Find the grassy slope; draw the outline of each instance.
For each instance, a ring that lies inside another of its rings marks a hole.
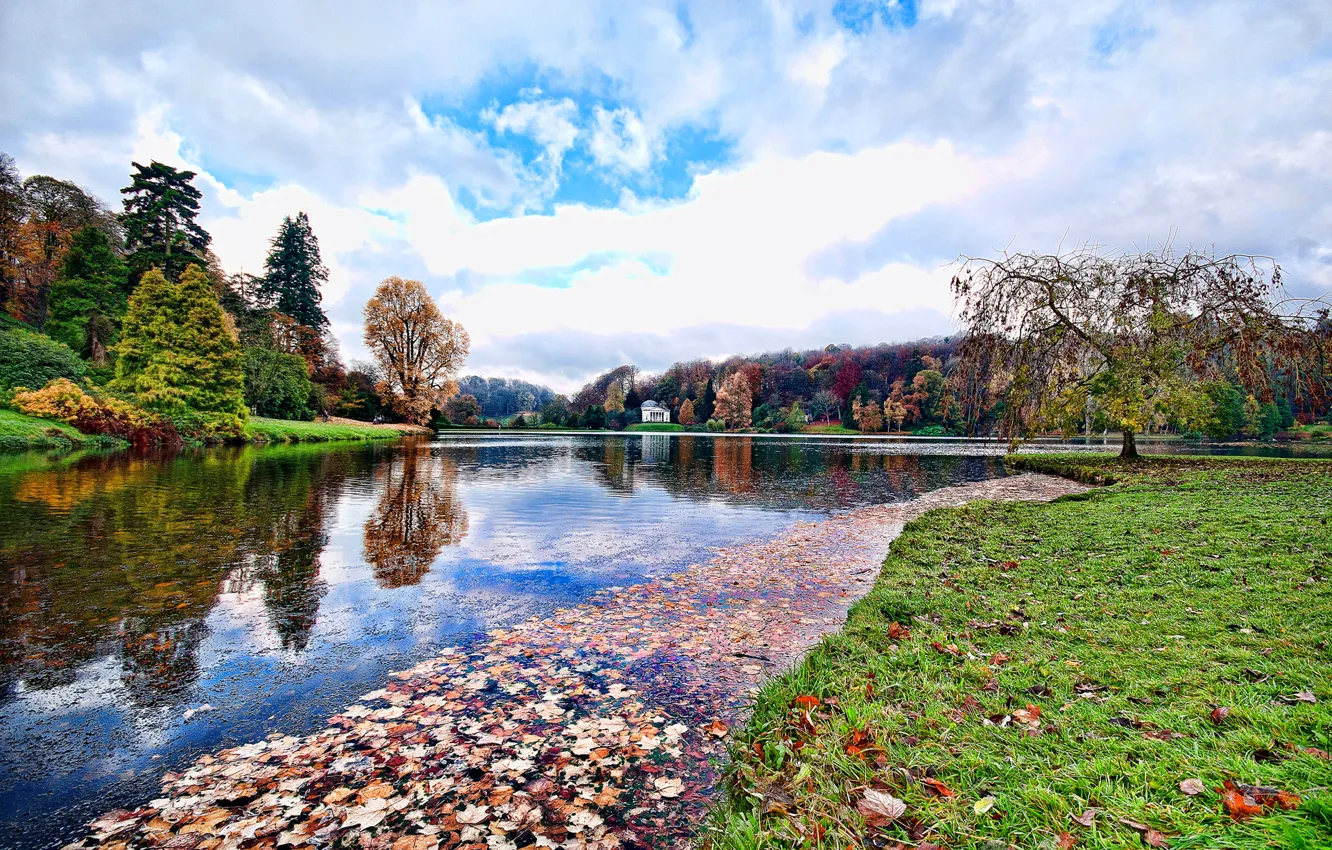
[[[59,422],[27,416],[13,411],[0,409],[0,451],[57,450],[67,450],[78,447],[89,447],[125,445],[122,441],[111,438],[84,435],[71,426]]]
[[[685,430],[684,426],[674,423],[636,423],[628,426],[624,429],[629,432],[682,432]]]
[[[248,422],[247,429],[253,439],[266,442],[320,442],[331,441],[393,439],[414,431],[410,428],[403,430],[391,426],[355,425],[342,423],[314,421],[310,422],[272,419],[260,417],[251,417]]]
[[[1142,847],[1141,836],[1118,820],[1127,817],[1165,833],[1172,847],[1332,847],[1332,763],[1304,748],[1332,750],[1332,462],[1172,458],[1131,465],[1083,456],[1024,456],[1017,464],[1119,483],[1091,494],[1045,505],[980,503],[932,512],[910,524],[894,544],[874,590],[852,610],[844,631],[825,640],[797,669],[766,685],[733,749],[732,785],[715,813],[708,843],[723,847],[892,846],[895,839],[913,843],[900,823],[869,832],[854,806],[870,782],[886,785],[940,846],[964,848],[1051,847],[1065,831],[1079,847]],[[1226,779],[1294,791],[1305,798],[1301,807],[1236,822],[1225,814],[1217,789]],[[800,732],[791,701],[804,693],[840,701],[814,711],[815,734]],[[1040,733],[982,723],[1030,705],[1041,708]],[[932,769],[956,797],[935,797],[901,769]],[[855,728],[868,730],[873,746],[863,759],[844,750]],[[1195,798],[1184,795],[1177,783],[1196,776],[1209,790]],[[788,819],[780,792],[767,792],[769,815],[758,814],[765,785],[793,795]],[[1100,811],[1090,829],[1069,821],[1089,807]],[[895,641],[887,633],[892,620],[910,626],[911,636]],[[986,795],[996,800],[990,813],[978,816],[972,806]],[[1299,691],[1313,691],[1317,704],[1282,701]],[[826,830],[821,842],[800,839],[795,822],[810,835]],[[1231,711],[1218,725],[1208,715],[1220,705]],[[957,645],[961,658],[931,647]]]

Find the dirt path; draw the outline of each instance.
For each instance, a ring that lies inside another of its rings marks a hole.
[[[866,508],[795,526],[779,538],[718,550],[711,560],[657,581],[601,592],[587,603],[501,631],[392,676],[384,688],[365,695],[309,737],[279,736],[206,756],[185,772],[164,776],[163,796],[140,810],[112,812],[96,821],[80,847],[165,847],[174,850],[281,846],[496,850],[536,847],[604,848],[681,846],[694,834],[718,778],[730,725],[743,720],[748,697],[765,676],[795,660],[818,637],[841,626],[850,603],[870,589],[889,544],[905,522],[932,508],[983,498],[1044,500],[1087,489],[1069,481],[1034,474],[939,489],[910,502]]]

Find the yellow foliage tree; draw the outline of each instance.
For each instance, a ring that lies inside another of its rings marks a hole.
[[[752,390],[749,382],[742,372],[735,372],[726,378],[717,394],[714,417],[724,420],[728,428],[746,428],[751,425],[752,407]]]

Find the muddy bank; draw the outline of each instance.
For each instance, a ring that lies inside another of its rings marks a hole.
[[[935,490],[913,501],[854,510],[819,522],[801,523],[779,538],[718,550],[710,560],[656,581],[601,592],[591,602],[490,634],[464,650],[451,650],[390,678],[385,687],[365,695],[312,736],[278,736],[207,756],[183,773],[165,775],[161,798],[138,810],[113,812],[97,820],[80,846],[202,848],[356,846],[400,850],[438,847],[501,850],[529,847],[663,847],[683,844],[692,835],[719,775],[729,727],[743,718],[747,697],[766,673],[791,661],[819,636],[840,626],[848,606],[871,586],[889,544],[904,523],[930,509],[980,498],[1044,500],[1086,488],[1063,479],[1022,475]]]

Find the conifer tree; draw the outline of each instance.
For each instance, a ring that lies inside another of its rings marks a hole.
[[[196,172],[179,170],[154,160],[148,167],[135,162],[131,186],[122,188],[124,212],[121,217],[133,283],[153,268],[160,268],[168,279],[175,280],[190,263],[207,266],[206,253],[211,237],[196,221],[201,193],[191,184]]]
[[[63,260],[59,274],[50,291],[50,314],[46,330],[53,339],[64,343],[100,367],[106,363],[108,347],[114,343],[127,307],[128,269],[123,260],[115,254],[105,233],[97,227],[89,226],[77,232]]]
[[[279,231],[270,244],[270,251],[265,262],[266,274],[260,283],[259,297],[278,311],[291,317],[300,324],[320,332],[327,329],[329,322],[320,305],[322,298],[320,287],[328,281],[328,271],[322,262],[318,243],[305,212],[299,212],[295,219],[285,217]]]
[[[132,394],[142,406],[168,415],[193,411],[227,414],[242,419],[246,416],[241,351],[225,325],[224,316],[204,270],[195,264],[186,268],[179,282],[171,282],[156,268],[145,274],[131,298],[117,350],[118,357],[112,389]]]

